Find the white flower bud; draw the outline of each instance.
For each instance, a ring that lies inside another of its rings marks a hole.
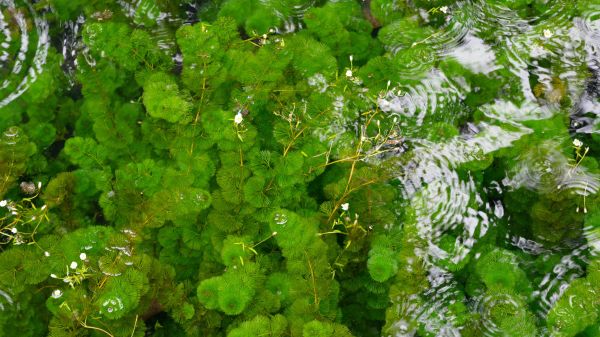
[[[243,116],[242,116],[241,112],[239,112],[235,115],[234,119],[234,123],[239,125],[240,124],[241,124],[243,120]]]
[[[49,257],[50,255],[51,254],[47,251],[45,251],[44,254],[44,256]]]

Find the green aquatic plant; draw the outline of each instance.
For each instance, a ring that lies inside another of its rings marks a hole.
[[[0,27],[31,30],[38,19],[49,23],[50,41],[44,63],[31,70],[27,90],[0,110],[0,336],[115,336],[279,336],[326,337],[403,335],[440,336],[442,329],[466,336],[597,336],[599,323],[597,294],[600,280],[597,256],[600,221],[595,180],[598,175],[598,135],[574,135],[574,101],[589,66],[582,37],[564,51],[555,42],[570,35],[549,1],[494,1],[455,4],[451,1],[326,0],[96,1],[44,0],[29,5],[0,3]],[[585,252],[573,257],[571,270],[544,313],[539,306],[540,286],[558,263],[569,261],[563,245],[584,242]],[[483,67],[473,67],[451,50],[480,42],[492,56]],[[586,27],[594,4],[583,1],[558,10]],[[513,22],[528,26],[514,40],[497,33]],[[63,27],[73,30],[75,42],[59,46]],[[0,41],[2,51],[15,52],[15,34]],[[469,201],[441,200],[454,189]],[[525,253],[517,249],[528,239],[540,244]],[[20,20],[31,9],[41,17]],[[572,58],[563,63],[557,52]],[[542,15],[548,23],[530,19]],[[521,62],[527,71],[513,70]],[[528,46],[519,51],[511,43]]]
[[[531,291],[531,286],[524,271],[519,268],[519,262],[517,256],[508,251],[495,249],[480,257],[475,267],[476,274],[488,289],[498,289],[500,288],[509,289],[516,292],[522,292],[526,294]]]

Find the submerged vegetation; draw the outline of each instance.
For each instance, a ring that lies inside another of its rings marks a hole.
[[[583,337],[600,336],[600,178],[599,157],[600,8],[596,1],[489,0],[467,1],[339,0],[83,1],[63,0],[21,1],[0,1],[0,204],[0,336],[218,336],[237,337],[260,336],[339,337],[350,336],[524,336]]]

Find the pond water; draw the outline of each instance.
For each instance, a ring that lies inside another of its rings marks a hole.
[[[379,110],[395,119],[397,149],[390,156],[400,157],[393,184],[398,190],[398,202],[388,206],[399,213],[411,210],[402,221],[411,223],[414,235],[401,243],[413,258],[400,263],[399,273],[422,276],[423,283],[410,286],[411,291],[390,286],[385,322],[373,327],[383,336],[599,336],[600,232],[598,193],[600,189],[600,50],[600,1],[439,1],[427,6],[425,1],[412,2],[373,0],[362,7],[373,23],[372,39],[381,41],[381,55],[397,56],[399,64],[389,71],[389,81],[375,99]],[[7,120],[15,104],[26,104],[28,89],[55,85],[56,81],[44,77],[47,59],[61,58],[63,94],[76,100],[81,96],[78,75],[95,67],[96,59],[81,37],[86,23],[116,20],[145,29],[177,69],[185,62],[176,42],[176,28],[210,20],[221,2],[156,5],[151,1],[118,0],[79,14],[57,15],[52,1],[0,0],[0,115],[0,121]],[[323,1],[264,1],[260,3],[280,9],[280,23],[269,32],[274,35],[301,34],[306,28],[303,15],[312,7],[325,5]],[[0,312],[13,303],[9,292],[0,289]],[[369,60],[363,59],[350,64],[357,76]],[[582,327],[573,327],[573,321],[581,321]],[[68,8],[63,0],[55,7]]]

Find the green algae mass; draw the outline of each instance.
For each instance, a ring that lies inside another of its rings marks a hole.
[[[0,336],[82,336],[331,337],[420,336],[600,337],[600,153],[598,32],[600,11],[596,1],[472,0],[458,2],[443,0],[287,0],[133,1],[17,0],[0,2],[0,188]]]

